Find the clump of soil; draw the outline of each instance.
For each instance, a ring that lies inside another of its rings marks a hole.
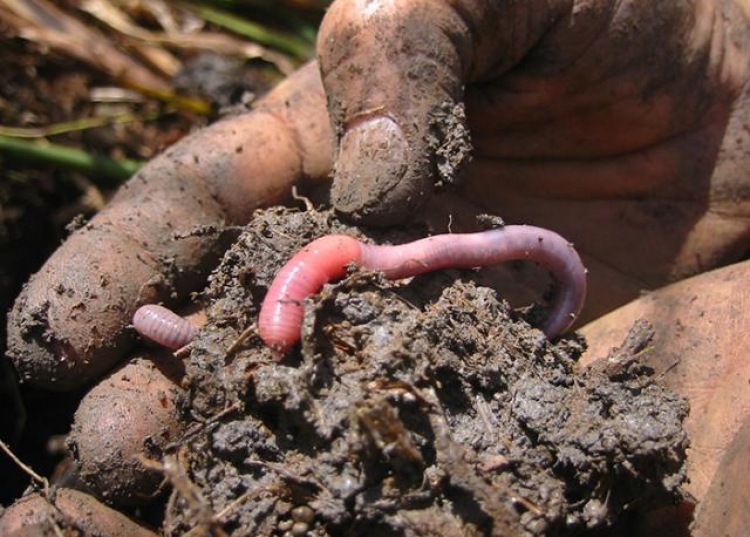
[[[364,230],[344,227],[329,212],[276,210],[259,213],[213,275],[205,297],[210,302],[208,323],[195,343],[187,365],[188,396],[183,407],[196,420],[190,435],[165,465],[175,487],[168,508],[165,532],[174,536],[199,526],[221,525],[231,535],[564,535],[610,523],[627,507],[660,504],[678,498],[688,440],[681,426],[688,409],[684,400],[659,386],[633,356],[649,338],[648,330],[635,331],[626,345],[599,369],[579,370],[575,363],[585,343],[574,335],[552,344],[491,290],[474,283],[472,271],[446,271],[399,282],[385,281],[380,275],[355,271],[343,281],[329,285],[308,301],[301,348],[278,362],[254,333],[253,325],[264,290],[289,256],[313,238],[333,232],[366,236]],[[406,241],[407,233],[399,233],[394,242]]]

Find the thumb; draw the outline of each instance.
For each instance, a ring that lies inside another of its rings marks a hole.
[[[578,25],[608,10],[603,6],[576,11],[570,0],[528,0],[524,2],[489,0],[338,0],[331,6],[321,26],[318,43],[321,71],[337,145],[332,201],[339,212],[367,223],[392,224],[402,221],[425,201],[434,188],[457,182],[470,161],[471,147],[466,116],[479,117],[479,106],[502,108],[504,93],[518,92],[519,88],[497,86],[498,79],[522,69],[526,56],[559,27]],[[463,114],[464,85],[478,83],[472,94],[472,109]],[[544,63],[555,51],[541,48],[535,61]]]
[[[470,160],[470,142],[463,106],[463,78],[470,55],[469,23],[444,2],[376,2],[338,1],[332,6],[322,24],[318,42],[318,52],[338,149],[331,197],[336,210],[356,220],[386,225],[403,221],[423,203],[435,187],[455,182]]]

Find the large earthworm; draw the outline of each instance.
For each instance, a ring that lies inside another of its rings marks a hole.
[[[172,350],[179,349],[192,341],[197,333],[195,326],[189,321],[166,307],[154,304],[148,304],[138,308],[134,314],[132,324],[136,331],[142,336]]]
[[[580,312],[586,296],[586,270],[573,246],[559,235],[551,231],[533,226],[515,225],[475,233],[438,235],[397,246],[368,245],[348,236],[334,235],[322,237],[312,242],[296,254],[280,271],[270,286],[261,308],[257,329],[261,337],[279,356],[288,352],[301,337],[301,326],[304,312],[303,299],[316,292],[326,283],[346,275],[348,266],[352,263],[364,269],[380,271],[389,279],[398,279],[446,268],[471,268],[491,265],[510,260],[531,260],[549,269],[559,288],[552,309],[542,328],[548,337],[554,337],[569,328]]]

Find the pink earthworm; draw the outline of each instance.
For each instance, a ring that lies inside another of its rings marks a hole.
[[[313,241],[297,253],[279,272],[269,288],[259,313],[258,330],[261,337],[279,356],[287,353],[301,337],[301,326],[304,313],[303,299],[316,292],[327,282],[344,277],[350,264],[354,263],[360,268],[383,272],[387,278],[395,280],[445,268],[476,268],[513,260],[529,260],[540,264],[549,270],[559,287],[552,309],[542,328],[546,335],[551,338],[567,330],[578,316],[585,300],[586,292],[586,271],[579,256],[571,244],[558,234],[542,228],[523,225],[512,225],[476,233],[438,235],[401,245],[387,246],[366,244],[344,235],[325,236]]]
[[[191,322],[164,306],[153,304],[147,304],[137,309],[134,315],[132,323],[134,328],[141,336],[170,349],[176,350],[188,344],[195,338],[197,330]]]

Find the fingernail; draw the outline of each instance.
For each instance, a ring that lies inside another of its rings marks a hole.
[[[348,130],[341,140],[331,195],[333,204],[337,210],[356,219],[366,219],[371,215],[382,215],[401,211],[400,206],[409,205],[403,203],[401,191],[410,187],[401,183],[409,166],[409,147],[401,129],[391,118],[380,116],[365,119]]]

